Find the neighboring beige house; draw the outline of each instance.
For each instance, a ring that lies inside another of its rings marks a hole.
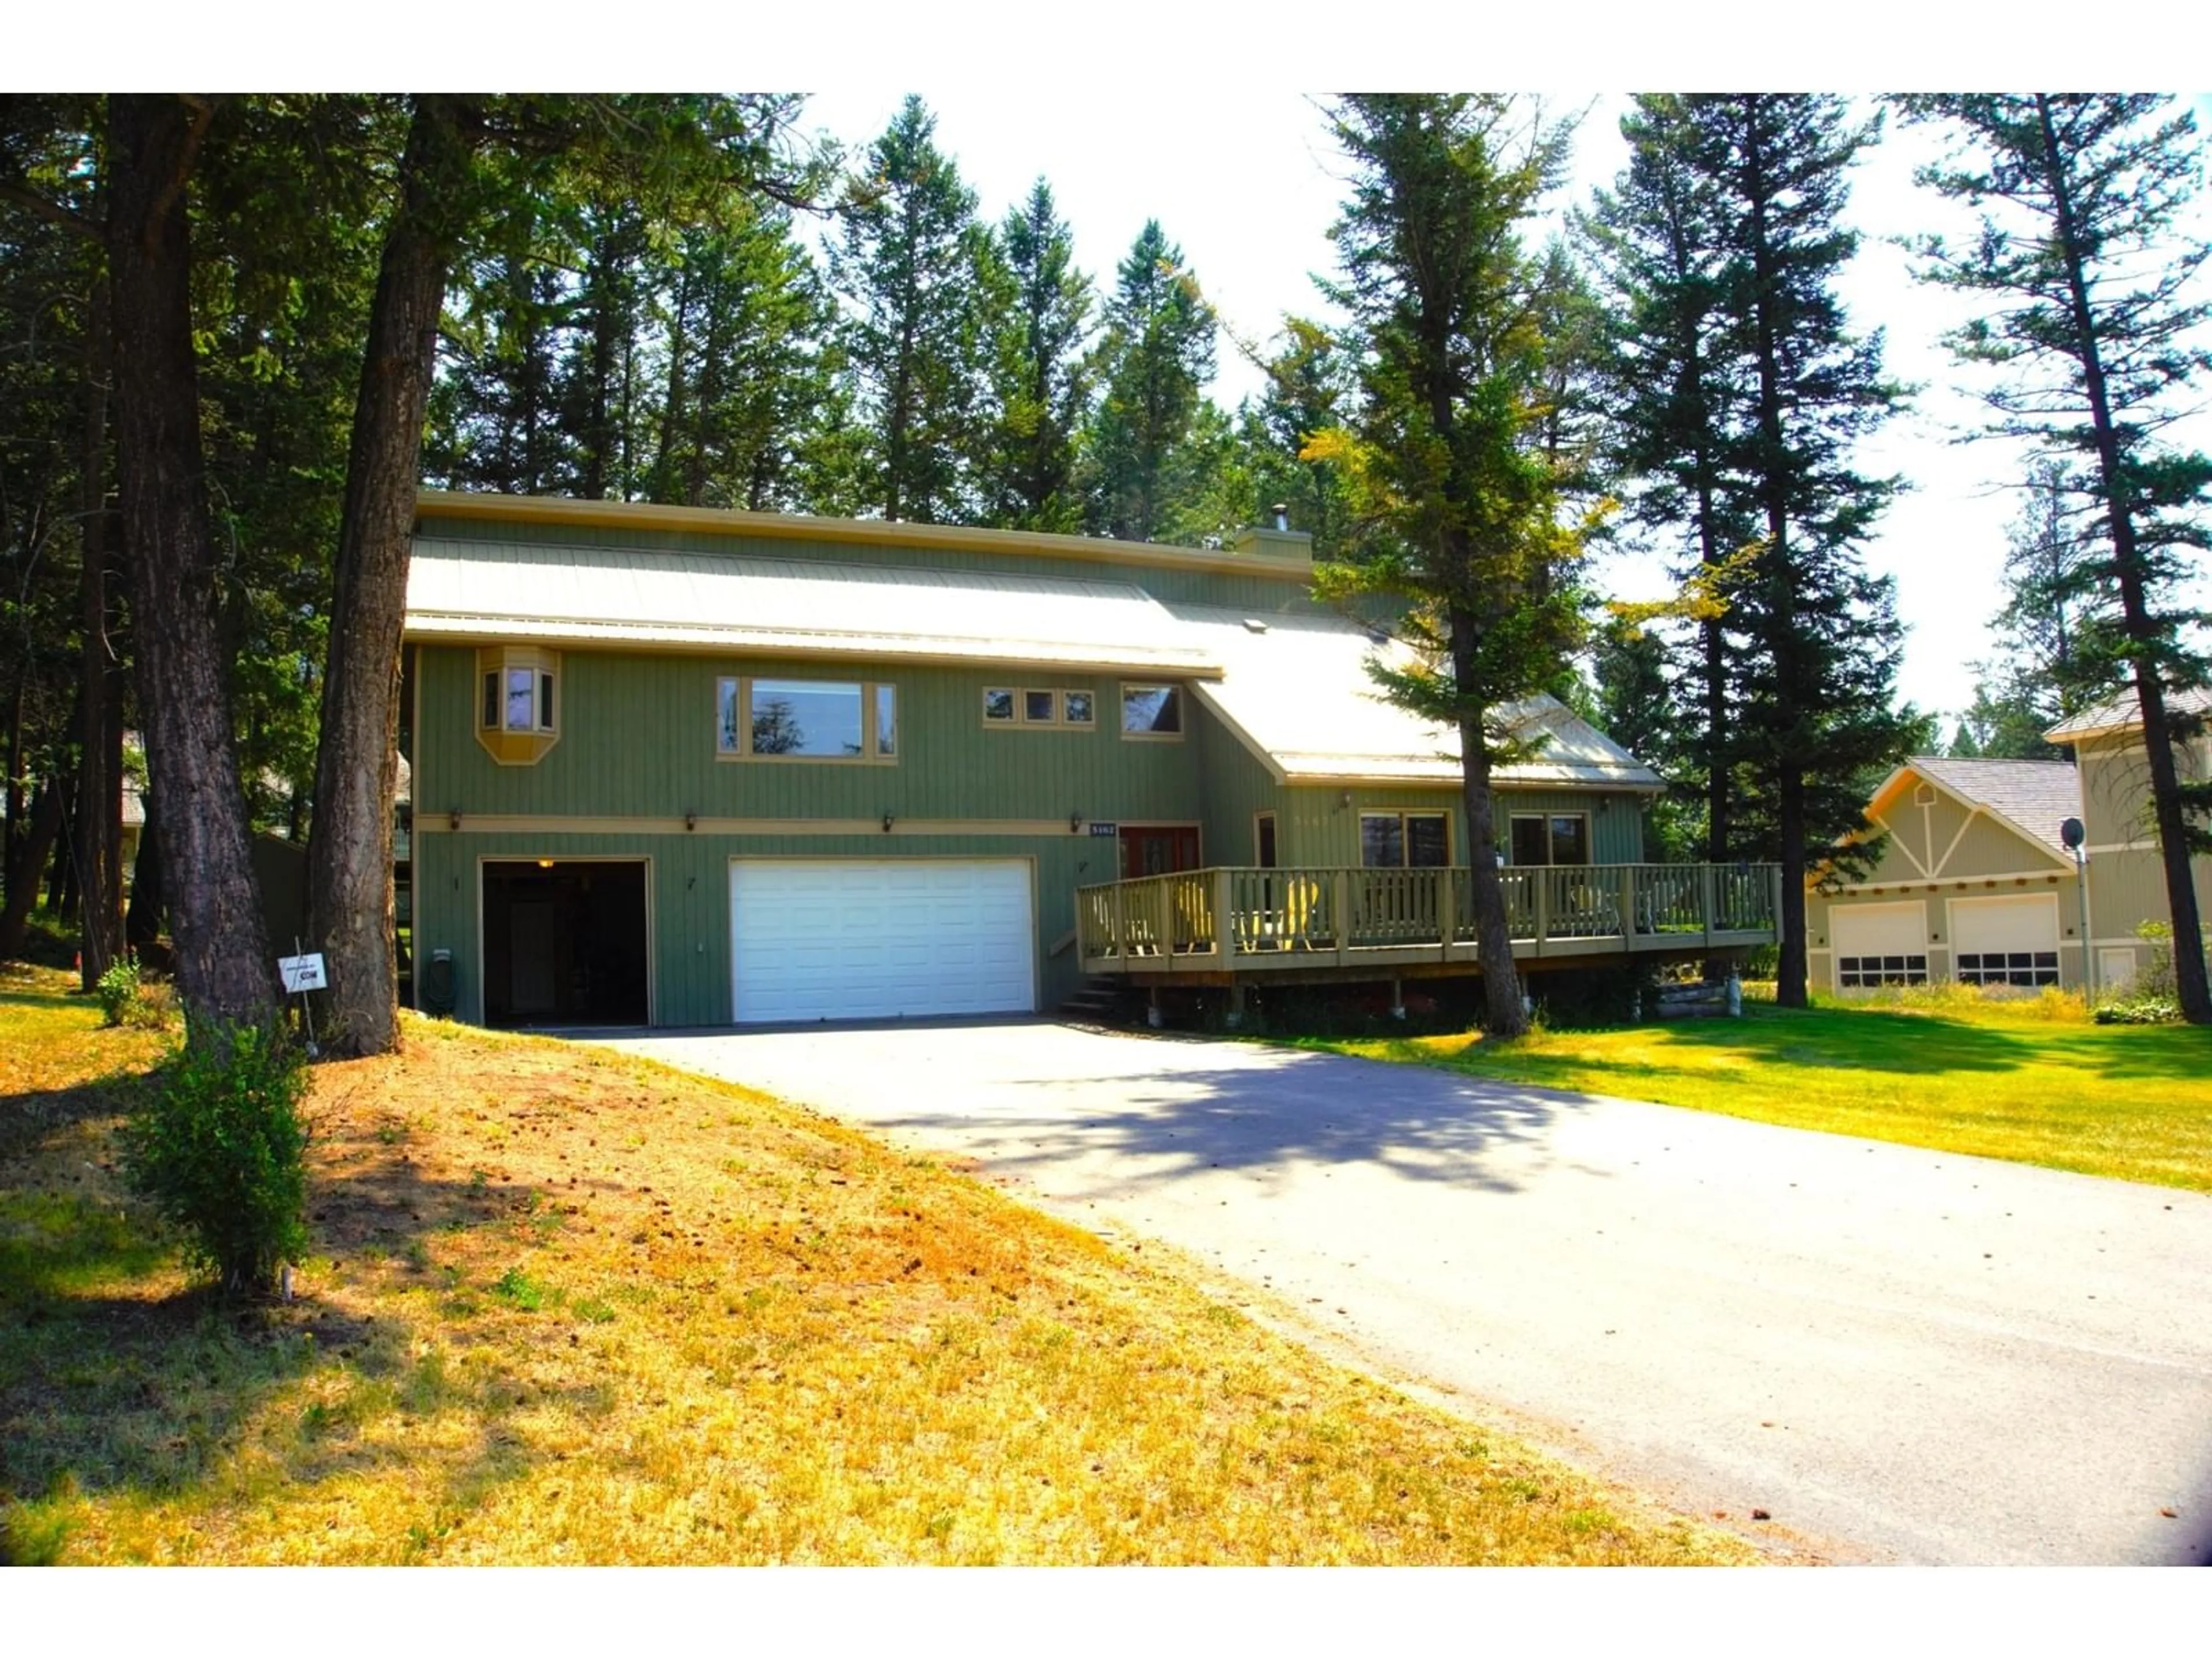
[[[2168,923],[2171,911],[2151,812],[2148,766],[2135,695],[2130,691],[2065,720],[2045,734],[2048,741],[2072,746],[2078,763],[2080,803],[2076,810],[2086,825],[2088,890],[2095,971],[2099,986],[2117,986],[2130,981],[2148,957],[2148,948],[2135,931],[2144,922]],[[2200,781],[2212,775],[2212,737],[2201,736],[2177,750],[2184,781]],[[2212,913],[2212,859],[2199,854],[2191,863],[2200,916]],[[2172,694],[2168,705],[2181,712],[2212,714],[2212,690]]]
[[[1878,864],[1861,879],[1844,882],[1834,871],[1809,884],[1807,916],[1809,981],[1815,990],[1843,993],[1947,981],[2014,987],[2081,986],[2085,977],[2081,894],[2075,862],[2060,838],[2063,821],[2081,813],[2075,768],[2063,763],[1917,757],[1895,769],[1868,803],[1868,817],[1887,834]]]

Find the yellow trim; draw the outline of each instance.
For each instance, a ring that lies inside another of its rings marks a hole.
[[[1085,537],[883,520],[861,520],[665,505],[423,489],[417,493],[417,520],[492,520],[521,526],[550,525],[617,529],[703,532],[725,536],[1045,556],[1087,562],[1256,574],[1304,585],[1311,581],[1311,560],[1283,555],[1222,553]]]
[[[979,701],[979,724],[987,731],[1044,731],[1085,733],[1097,731],[1096,707],[1098,698],[1095,689],[1078,686],[1046,687],[1011,684],[988,684],[981,688],[981,699],[987,700],[994,694],[1003,694],[1013,699],[1012,718],[996,720],[989,716],[987,701]],[[1027,719],[1026,699],[1033,696],[1049,696],[1053,700],[1053,716],[1048,720]],[[1093,718],[1085,722],[1066,718],[1066,701],[1071,695],[1090,697]]]
[[[1088,819],[1071,831],[1067,819],[894,818],[891,830],[884,830],[880,817],[846,818],[775,818],[697,816],[690,829],[684,816],[574,816],[479,814],[463,811],[460,835],[523,835],[682,836],[688,833],[709,836],[991,836],[1063,839],[1087,835]],[[432,819],[417,813],[416,834],[454,835],[448,811],[441,811]]]
[[[534,766],[560,739],[568,702],[559,651],[538,646],[500,645],[477,647],[471,694],[471,720],[477,743],[501,766]],[[507,673],[518,667],[532,672],[532,713],[539,712],[544,690],[537,677],[550,676],[555,684],[554,721],[524,732],[504,725]],[[487,726],[482,719],[481,694],[486,674],[497,676],[499,724]]]
[[[752,763],[788,763],[887,767],[897,765],[901,746],[896,684],[887,681],[793,678],[785,675],[717,675],[713,716],[714,757],[718,762]],[[757,754],[750,750],[752,687],[761,679],[825,686],[858,685],[860,694],[861,727],[869,752],[855,756]],[[733,750],[722,747],[720,704],[724,685],[733,684],[737,690],[736,732],[744,746]],[[889,754],[879,752],[880,728],[877,715],[879,692],[890,690],[892,699],[892,749]]]

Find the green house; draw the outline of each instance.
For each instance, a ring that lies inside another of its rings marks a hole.
[[[409,908],[416,1005],[486,1024],[703,1025],[1051,1011],[1092,978],[1241,988],[1266,978],[1390,980],[1474,971],[1469,855],[1504,866],[1516,951],[1534,968],[1652,951],[1692,957],[1771,942],[1776,904],[1767,866],[1640,866],[1640,806],[1662,783],[1648,768],[1548,698],[1516,711],[1541,749],[1503,775],[1496,821],[1468,833],[1453,737],[1379,701],[1365,668],[1379,637],[1311,598],[1309,541],[1283,530],[1251,530],[1219,551],[1019,532],[603,502],[425,492],[419,503],[406,622],[404,751],[413,769]]]

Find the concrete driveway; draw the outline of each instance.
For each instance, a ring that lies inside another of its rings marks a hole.
[[[2212,1200],[2194,1194],[1744,1122],[1661,1106],[1473,1082],[1429,1071],[1232,1043],[1112,1035],[1042,1023],[653,1035],[611,1045],[809,1103],[908,1146],[972,1156],[1029,1200],[1096,1228],[1164,1240],[1287,1302],[1383,1369],[1525,1418],[1539,1437],[1689,1511],[1746,1520],[1754,1509],[1847,1559],[1965,1563],[2174,1563],[2212,1560]]]

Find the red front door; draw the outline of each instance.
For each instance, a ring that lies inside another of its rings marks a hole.
[[[1200,854],[1198,828],[1193,825],[1142,828],[1125,827],[1119,831],[1121,875],[1125,880],[1198,868]]]

